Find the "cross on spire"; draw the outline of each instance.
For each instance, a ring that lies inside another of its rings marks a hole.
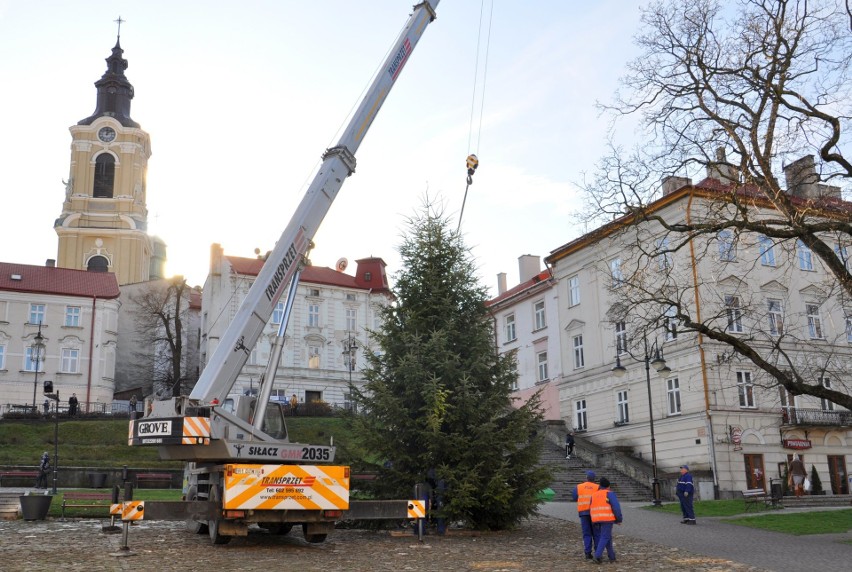
[[[118,27],[117,33],[117,37],[120,38],[120,30],[122,22],[123,24],[127,20],[123,20],[120,15],[117,20],[114,20],[115,24],[116,22]]]

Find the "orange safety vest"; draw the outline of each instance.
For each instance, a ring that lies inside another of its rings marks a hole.
[[[592,499],[592,494],[599,489],[599,485],[591,482],[584,482],[577,485],[577,491],[578,495],[577,506],[578,512],[581,512],[590,510]]]
[[[592,494],[591,501],[590,514],[592,522],[615,522],[616,518],[608,501],[607,496],[609,489],[600,489]]]

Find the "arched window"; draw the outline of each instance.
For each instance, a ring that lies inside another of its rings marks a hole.
[[[115,173],[115,159],[108,153],[103,153],[96,158],[93,192],[93,197],[98,198],[113,198],[113,192]]]
[[[106,257],[100,256],[94,256],[88,261],[87,271],[96,272],[107,272],[109,267],[109,263]]]

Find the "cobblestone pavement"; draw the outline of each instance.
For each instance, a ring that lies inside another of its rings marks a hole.
[[[189,534],[182,522],[144,521],[128,528],[127,551],[122,551],[123,535],[102,533],[103,520],[0,521],[0,568],[3,572],[74,570],[95,572],[106,571],[221,571],[288,570],[333,572],[468,571],[496,572],[590,570],[722,571],[759,572],[763,569],[716,558],[695,555],[686,551],[620,535],[614,540],[619,562],[598,566],[584,558],[581,547],[579,527],[576,523],[546,516],[537,516],[526,521],[516,531],[474,534],[451,531],[444,537],[428,535],[421,544],[414,535],[383,531],[337,530],[324,543],[314,545],[304,542],[296,530],[285,536],[276,536],[252,529],[248,537],[233,539],[228,545],[212,546],[207,536]]]

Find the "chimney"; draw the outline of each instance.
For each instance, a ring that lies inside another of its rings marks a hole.
[[[787,191],[792,196],[808,199],[828,198],[841,199],[840,188],[819,183],[820,177],[816,171],[814,155],[807,155],[784,167]]]
[[[727,162],[725,151],[723,147],[716,148],[716,162],[707,165],[707,178],[715,179],[724,184],[730,184],[739,182],[739,178],[737,170],[735,166]]]
[[[210,250],[210,275],[217,276],[221,276],[221,270],[222,260],[224,256],[224,251],[222,247],[219,243],[212,243]]]
[[[498,295],[505,293],[507,289],[507,276],[505,272],[502,272],[497,274],[498,291]]]
[[[668,195],[686,186],[690,186],[692,184],[692,180],[688,177],[668,176],[663,179],[662,186],[663,196]]]
[[[55,268],[56,266],[56,260],[54,259],[47,259],[45,265],[46,267],[51,268]]]
[[[528,281],[541,272],[540,257],[533,255],[523,255],[518,258],[519,268],[519,284]]]

